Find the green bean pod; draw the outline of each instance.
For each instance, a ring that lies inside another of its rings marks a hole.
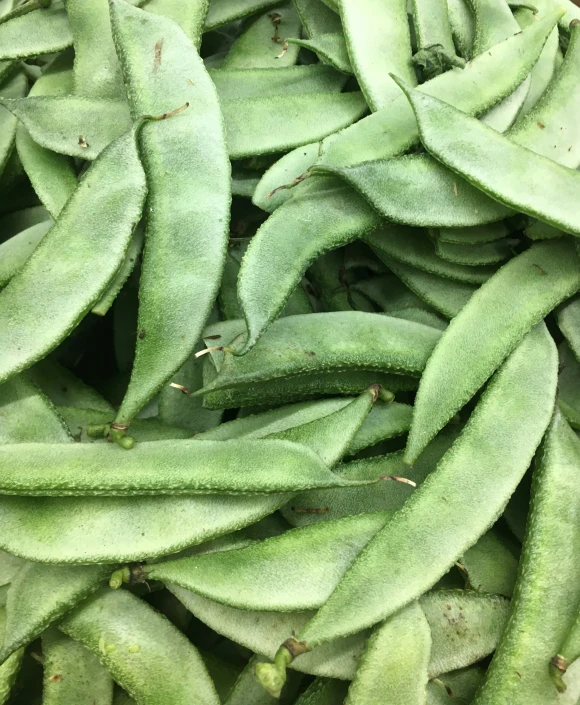
[[[3,354],[0,369],[0,380],[4,381],[31,365],[57,346],[78,323],[99,297],[125,256],[132,230],[140,216],[146,193],[145,177],[136,149],[136,128],[113,143],[86,173],[57,221],[23,268],[0,294],[0,327],[3,343]],[[15,310],[19,312],[17,321],[12,317]],[[36,296],[40,287],[44,293],[42,297]],[[71,231],[78,234],[72,243]],[[85,236],[86,231],[92,233],[89,240]]]
[[[419,704],[424,703],[428,677],[428,669],[431,652],[431,629],[419,602],[414,602],[375,628],[367,642],[344,705],[372,705],[376,703],[398,703]]]
[[[338,4],[350,59],[356,76],[369,107],[375,111],[386,105],[396,96],[389,73],[404,75],[411,84],[416,84],[416,77],[411,60],[412,53],[406,3],[402,0],[395,2],[385,3],[374,0],[358,0],[356,4],[345,0],[339,0]]]
[[[242,18],[260,12],[259,11],[278,4],[279,0],[211,0],[205,22],[204,31],[208,31]]]
[[[580,429],[580,364],[567,343],[563,341],[559,348],[560,370],[558,392],[558,405],[562,413],[570,425],[575,429]]]
[[[290,38],[287,42],[308,49],[318,55],[321,61],[328,64],[344,74],[352,74],[353,70],[349,55],[344,32],[336,32],[321,34],[312,39],[304,39]]]
[[[276,663],[272,666],[273,678],[284,678],[285,667],[294,657],[323,643],[360,630],[389,616],[430,588],[446,571],[496,520],[525,472],[548,424],[554,404],[557,366],[554,344],[544,326],[538,326],[525,339],[510,357],[489,386],[461,435],[430,476],[365,548],[347,571],[329,599],[312,620],[290,641],[278,651]],[[425,520],[436,512],[437,526]],[[397,572],[389,572],[389,565],[397,565]]]
[[[10,112],[3,108],[0,112],[0,174],[4,170],[13,149],[18,123]],[[2,99],[15,100],[22,98],[25,94],[28,86],[26,78],[23,73],[19,73],[1,87],[0,92]]]
[[[188,358],[200,336],[216,296],[226,254],[228,216],[230,201],[230,169],[225,148],[224,131],[214,87],[195,49],[183,31],[169,19],[140,11],[119,0],[111,4],[113,33],[128,89],[132,110],[135,115],[164,113],[191,105],[171,119],[146,125],[141,136],[141,146],[149,188],[146,242],[140,284],[138,329],[144,333],[138,339],[130,384],[117,415],[116,424],[127,425],[142,407]]]
[[[95,592],[111,572],[111,566],[54,566],[37,563],[28,563],[22,567],[13,580],[8,591],[6,609],[6,621],[4,639],[0,652],[0,662],[3,663],[7,658],[21,647],[29,644],[49,626],[90,595]]]
[[[173,20],[179,24],[185,33],[191,40],[195,47],[199,48],[209,5],[209,0],[186,0],[185,4],[182,0],[150,0],[146,6],[147,12],[161,15]]]
[[[112,591],[107,589],[91,598],[66,618],[59,627],[64,633],[79,641],[97,656],[118,683],[139,702],[145,705],[185,705],[194,701],[204,705],[219,705],[220,701],[213,683],[197,650],[167,619],[155,611],[143,601],[124,590]]]
[[[43,695],[43,705],[69,705],[73,703],[91,702],[95,705],[112,705],[114,681],[96,655],[92,653],[81,644],[66,636],[55,629],[49,629],[42,636],[44,662]]]
[[[578,360],[580,360],[580,335],[579,331],[580,315],[580,296],[575,296],[560,307],[557,312],[557,319],[559,327]]]
[[[449,325],[430,359],[420,382],[406,452],[406,460],[411,464],[425,445],[476,393],[530,329],[540,321],[563,300],[580,288],[580,266],[573,243],[568,238],[537,243],[500,269],[496,275],[478,289]],[[458,350],[462,351],[460,358],[454,352]],[[514,308],[514,301],[521,302]]]
[[[460,559],[460,563],[466,572],[468,585],[473,589],[479,592],[483,592],[511,597],[513,593],[517,572],[518,562],[511,551],[502,541],[494,531],[490,531],[480,537],[480,538]]]
[[[557,410],[546,437],[538,464],[534,472],[531,507],[516,586],[505,634],[490,667],[485,681],[474,701],[478,705],[506,702],[529,705],[553,703],[557,702],[557,694],[548,669],[549,660],[557,653],[577,612],[580,593],[579,569],[578,562],[569,558],[576,555],[580,539],[578,520],[580,513],[580,496],[577,479],[580,462],[580,441]],[[550,595],[550,600],[546,602],[545,595]]]
[[[326,33],[340,32],[342,29],[341,21],[336,12],[327,7],[321,0],[294,0],[294,4],[308,37],[313,38]]]
[[[0,25],[0,59],[15,59],[52,53],[60,51],[72,45],[73,39],[64,6],[62,0],[56,0],[47,8],[42,8],[39,4],[32,12],[10,19],[5,17]]]
[[[32,253],[52,226],[54,221],[49,220],[33,226],[12,237],[0,245],[0,287],[6,285],[18,272],[24,265]]]

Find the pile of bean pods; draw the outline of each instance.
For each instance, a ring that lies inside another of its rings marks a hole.
[[[504,705],[579,705],[580,690],[580,249],[580,9],[568,0],[203,0],[0,0],[0,705],[276,705]]]

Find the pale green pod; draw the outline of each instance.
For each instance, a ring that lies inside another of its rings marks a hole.
[[[313,38],[326,33],[340,32],[342,29],[342,25],[337,13],[329,8],[320,0],[294,0],[294,4],[308,37]]]
[[[477,665],[449,672],[441,675],[439,679],[451,692],[455,698],[462,698],[468,702],[471,702],[478,688],[481,684],[485,676],[485,670],[482,666]]]
[[[436,238],[436,252],[440,257],[449,261],[470,266],[489,265],[497,264],[508,258],[513,253],[507,240],[497,240],[489,243],[473,244],[468,244],[448,243]]]
[[[318,64],[287,67],[283,72],[270,68],[252,69],[213,69],[209,71],[210,76],[215,85],[221,101],[262,97],[274,95],[289,95],[311,93],[340,92],[346,81],[346,77],[336,71],[332,67]]]
[[[405,703],[409,705],[424,705],[428,676],[428,669],[431,653],[431,629],[419,602],[414,602],[376,627],[367,642],[345,701],[345,705],[374,705],[379,702],[385,705],[397,705]]]
[[[298,284],[307,268],[323,253],[351,242],[380,225],[380,218],[362,197],[336,179],[317,177],[316,181],[305,183],[306,188],[277,210],[256,233],[242,261],[238,285],[238,299],[243,309],[249,331],[247,347],[248,351],[283,308],[290,294]],[[258,185],[258,198],[263,198],[260,189]]]
[[[247,170],[240,169],[233,165],[232,170],[232,196],[238,196],[250,199],[250,201],[261,178],[260,174]]]
[[[0,244],[0,286],[4,286],[24,265],[34,250],[54,223],[51,219],[47,221],[34,225]]]
[[[310,50],[317,54],[321,61],[333,67],[344,74],[352,74],[353,70],[349,56],[345,37],[343,31],[321,34],[311,39],[303,39],[291,38],[288,40],[289,44],[293,44]]]
[[[361,459],[338,465],[334,470],[337,474],[354,479],[370,479],[380,476],[391,477],[391,481],[385,481],[373,486],[363,486],[340,490],[324,490],[303,492],[281,509],[282,513],[289,523],[295,526],[304,526],[351,515],[379,511],[392,511],[401,508],[406,500],[434,469],[441,458],[447,451],[455,440],[459,432],[459,428],[449,428],[434,439],[429,445],[412,468],[405,465],[402,450],[387,455]],[[410,480],[413,485],[403,480]]]
[[[472,10],[467,0],[448,0],[447,4],[452,35],[456,46],[461,56],[466,59],[472,58],[475,33],[475,23]]]
[[[18,123],[14,116],[3,107],[0,111],[0,173],[4,170],[13,149]],[[27,90],[28,84],[24,73],[19,73],[1,87],[0,92],[1,99],[16,100],[21,99],[25,94]]]
[[[455,58],[455,48],[452,35],[447,0],[413,0],[412,7],[413,26],[416,34],[418,50],[429,49],[437,45],[441,47],[449,59]],[[444,70],[451,66],[443,66]],[[439,70],[435,74],[443,72]]]
[[[437,163],[427,154],[415,154],[397,158],[377,160],[343,168],[322,164],[311,168],[314,174],[331,174],[341,178],[363,196],[383,218],[389,221],[420,227],[466,227],[493,222],[512,215],[513,211],[505,206],[482,196],[479,190],[464,180],[459,180],[456,175],[443,165]],[[429,198],[423,200],[422,207],[417,209],[417,193],[429,193]]]
[[[219,705],[220,700],[199,654],[193,645],[165,618],[141,600],[124,590],[113,591],[106,589],[80,606],[61,623],[60,629],[75,640],[79,641],[97,656],[118,683],[142,705],[187,705],[193,701],[203,705]]]
[[[405,92],[415,110],[423,144],[430,153],[448,167],[501,203],[543,220],[567,232],[580,234],[580,220],[572,204],[580,186],[580,174],[528,149],[512,142],[509,138],[437,99],[405,87]],[[462,145],[460,150],[454,146],[457,133],[462,133]],[[542,184],[534,180],[534,175],[542,172]],[[467,153],[471,154],[468,161],[464,158]]]
[[[441,332],[427,326],[379,314],[350,311],[284,317],[275,322],[267,335],[259,341],[251,354],[243,355],[226,353],[216,378],[197,394],[264,381],[318,372],[345,369],[371,370],[420,376]],[[218,324],[208,329],[217,333],[220,329]],[[369,345],[364,344],[365,338],[369,341]]]
[[[198,341],[215,299],[226,253],[227,231],[231,194],[230,168],[225,149],[224,133],[215,89],[195,49],[181,28],[169,19],[145,13],[119,1],[111,4],[113,32],[134,114],[161,114],[192,104],[175,117],[146,125],[140,138],[149,189],[147,229],[139,297],[139,311],[137,348],[129,387],[117,415],[117,423],[127,424],[159,389],[186,361]],[[151,58],[158,70],[150,72]],[[161,32],[164,41],[159,45]]]
[[[321,139],[356,122],[368,111],[363,95],[359,91],[349,93],[327,93],[294,95],[289,99],[282,95],[260,98],[243,99],[228,101],[221,105],[227,130],[227,145],[230,158],[239,159],[252,156],[286,151]],[[283,115],[284,129],[279,130],[281,117]]]
[[[117,687],[115,690],[113,698],[113,705],[136,705],[135,700],[129,696],[126,692],[121,689]]]
[[[38,7],[34,11],[9,20],[5,17],[0,25],[0,59],[10,58],[15,59],[57,52],[70,46],[73,40],[64,6],[62,1],[56,0],[47,8]]]
[[[272,7],[252,21],[235,41],[229,50],[222,65],[224,69],[274,68],[279,69],[295,64],[299,48],[295,46],[285,46],[284,42],[287,37],[299,36],[301,26],[299,17],[292,3],[287,2]]]
[[[167,17],[173,20],[179,24],[185,33],[191,40],[195,47],[199,49],[209,4],[209,0],[177,0],[150,0],[146,5],[145,10],[149,12]]]
[[[476,594],[459,590],[441,590],[425,595],[420,601],[431,630],[433,644],[437,650],[432,650],[429,666],[429,678],[437,677],[440,673],[470,665],[484,657],[496,648],[507,618],[510,603],[502,597]],[[298,632],[314,613],[310,612],[284,613],[242,610],[219,604],[175,585],[167,586],[195,616],[219,633],[263,656],[272,658],[281,639],[293,631]],[[304,653],[290,664],[291,668],[318,676],[352,680],[355,674],[358,661],[370,632],[366,630],[331,642],[311,652]],[[462,620],[462,629],[458,633],[456,620]],[[445,615],[450,612],[452,620],[447,619]]]
[[[125,95],[121,71],[112,37],[108,0],[65,0],[66,13],[72,35],[75,54],[74,69],[74,95],[110,99],[124,100]]]
[[[477,289],[476,285],[457,281],[431,273],[394,259],[383,253],[381,258],[397,276],[413,291],[427,303],[448,318],[453,318],[467,303]]]
[[[0,218],[0,230],[3,234],[4,239],[14,236],[23,230],[27,228],[47,220],[51,214],[41,205],[30,206],[27,204],[20,209],[3,214]]]
[[[25,563],[22,559],[4,552],[0,552],[0,582],[1,586],[9,586]]]
[[[442,228],[437,231],[437,239],[442,242],[455,244],[476,245],[495,242],[504,238],[511,233],[504,222],[499,222],[470,228]]]
[[[568,344],[564,341],[559,347],[560,369],[558,391],[558,405],[562,413],[572,427],[576,429],[580,428],[580,364]]]
[[[368,298],[379,308],[384,312],[392,315],[408,309],[416,309],[421,308],[426,311],[434,313],[430,306],[426,304],[393,274],[382,274],[369,279],[365,279],[355,282],[354,287]]]
[[[557,317],[558,325],[573,352],[578,360],[580,360],[580,296],[575,296],[561,306],[557,311]]]
[[[448,262],[438,257],[434,246],[424,231],[393,225],[387,225],[371,232],[363,237],[364,241],[370,245],[379,258],[386,256],[411,266],[442,277],[469,284],[481,284],[490,279],[495,272],[495,268],[482,266],[474,267]]]
[[[205,23],[205,31],[207,31],[223,25],[256,13],[269,7],[279,4],[279,0],[210,0],[208,11]]]
[[[305,692],[301,696],[297,701],[295,705],[335,705],[342,702],[347,692],[347,684],[342,681],[335,679],[327,679],[319,677],[315,679]],[[272,697],[263,688],[262,689],[268,697]]]
[[[475,55],[483,53],[498,43],[519,32],[520,28],[510,9],[506,0],[470,0],[475,22],[475,32],[473,50]],[[481,117],[481,121],[496,130],[502,132],[509,128],[516,120],[528,95],[532,79],[528,76],[513,93],[495,106]]]
[[[5,634],[3,644],[0,650],[0,662],[4,662],[7,658],[21,647],[26,646],[42,633],[48,626],[61,617],[96,590],[111,573],[111,566],[59,566],[30,563],[24,565],[12,581],[7,597]]]
[[[375,0],[358,0],[356,4],[343,0],[339,0],[338,4],[351,63],[366,100],[371,110],[375,111],[383,107],[396,97],[390,73],[403,76],[412,84],[416,84],[416,78],[411,59],[412,53],[406,3],[402,0],[386,3]]]
[[[548,39],[537,63],[532,70],[530,74],[530,86],[528,94],[523,104],[518,117],[519,121],[534,107],[550,83],[556,70],[556,63],[557,53],[559,49],[559,37],[558,30],[555,28]],[[520,27],[523,28],[536,21],[536,16],[532,10],[524,7],[519,7],[514,10],[514,16]]]
[[[55,406],[66,407],[76,407],[93,410],[98,412],[111,414],[114,410],[111,404],[94,389],[53,360],[49,358],[45,358],[34,365],[27,373],[32,382],[39,387],[42,392]]]
[[[528,521],[516,587],[505,634],[495,655],[484,683],[474,701],[477,705],[503,703],[534,705],[558,702],[557,693],[548,670],[550,659],[556,655],[577,612],[580,593],[580,565],[569,556],[576,556],[580,542],[579,524],[580,508],[580,495],[578,491],[578,474],[580,467],[580,441],[557,410],[546,437],[534,476],[532,490],[532,505]]]
[[[7,701],[10,695],[11,689],[19,672],[24,654],[24,650],[22,649],[12,654],[0,667],[0,703],[4,705]],[[2,641],[6,622],[6,610],[0,607],[0,639]]]
[[[91,312],[96,315],[103,316],[109,311],[119,293],[131,274],[139,258],[143,247],[144,235],[144,229],[140,222],[134,230],[124,259],[119,268],[100,298],[92,308]]]
[[[46,149],[33,140],[24,125],[18,124],[15,143],[18,156],[35,192],[52,217],[56,218],[76,188],[78,180],[70,159],[53,151]],[[53,94],[65,95],[73,91],[72,59],[67,52],[63,52],[45,68],[41,77],[35,82],[30,91],[29,96],[37,96]]]
[[[342,248],[335,250],[331,250],[318,257],[308,270],[306,274],[310,285],[314,291],[323,311],[349,311],[356,310],[370,312],[375,312],[375,308],[369,304],[367,300],[355,289],[350,287],[345,274],[344,261],[344,250]]]
[[[496,520],[525,472],[548,424],[554,403],[557,366],[554,344],[544,326],[538,326],[521,343],[495,377],[458,439],[430,476],[358,556],[323,607],[296,638],[309,648],[356,631],[384,619],[429,589],[448,569]],[[437,531],[421,517],[431,517],[437,512]],[[390,563],[397,566],[397,573],[388,573]]]
[[[479,592],[501,595],[508,597],[512,596],[517,574],[518,562],[512,553],[501,540],[495,532],[490,531],[483,535],[479,539],[459,560],[466,573],[467,583],[469,587]]]
[[[79,322],[99,297],[125,256],[133,227],[139,219],[146,192],[145,176],[136,150],[136,130],[132,130],[112,144],[86,173],[55,224],[21,270],[0,294],[0,327],[4,352],[0,373],[0,380],[5,380],[35,363],[58,345]],[[17,326],[12,318],[15,308],[19,313]],[[72,246],[70,231],[78,233]],[[83,236],[87,232],[91,233],[90,240]],[[43,292],[42,298],[37,295],[40,287]]]
[[[353,455],[364,449],[387,439],[396,437],[407,432],[410,428],[413,410],[410,405],[394,402],[389,403],[378,400],[373,407],[360,428],[348,446],[347,455]]]
[[[577,291],[580,284],[580,267],[573,242],[567,239],[538,242],[502,267],[496,275],[478,289],[449,325],[430,359],[420,382],[406,452],[406,460],[411,464],[425,445],[475,394],[534,325],[544,318],[559,303]],[[463,351],[459,358],[456,354],[457,350]]]
[[[43,695],[43,705],[112,705],[114,683],[106,669],[101,664],[98,657],[92,653],[81,644],[66,636],[55,629],[50,629],[42,635],[42,646],[44,662]]]
[[[350,564],[361,550],[390,517],[391,512],[377,512],[339,519],[293,530],[244,548],[162,562],[145,569],[149,578],[178,585],[210,599],[239,609],[290,612],[318,608],[324,603]]]
[[[6,445],[0,456],[0,464],[3,470],[0,482],[0,493],[36,496],[121,496],[163,494],[214,494],[280,493],[355,484],[331,473],[320,457],[306,447],[283,440],[238,440],[229,442],[189,440],[175,441],[154,441],[143,444],[129,454],[120,454],[114,444],[65,444],[23,443]],[[314,438],[318,436],[316,427],[311,430]]]

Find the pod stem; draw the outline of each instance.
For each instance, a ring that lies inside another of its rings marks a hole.
[[[289,637],[280,647],[276,653],[274,659],[274,663],[257,663],[255,670],[255,675],[260,684],[264,687],[271,696],[275,698],[279,698],[287,677],[287,668],[293,661],[298,656],[310,650],[304,642],[300,642],[294,637]]]
[[[127,435],[127,431],[129,427],[129,423],[123,424],[113,422],[110,426],[108,437],[109,440],[118,444],[118,445],[126,450],[132,449],[135,445],[136,441],[132,436]]]
[[[551,677],[558,692],[562,693],[566,691],[567,687],[563,680],[563,675],[567,672],[568,662],[564,656],[558,654],[550,660],[549,671]]]

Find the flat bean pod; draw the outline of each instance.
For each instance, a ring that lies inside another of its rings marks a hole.
[[[505,634],[489,669],[485,682],[475,698],[476,704],[507,702],[530,705],[557,702],[557,694],[548,670],[548,662],[556,654],[577,611],[579,595],[578,562],[568,558],[576,553],[579,541],[578,522],[580,503],[577,480],[580,455],[580,441],[557,410],[545,440],[539,464],[534,473],[531,508],[514,597]],[[544,598],[546,594],[552,595],[548,603]]]
[[[4,170],[13,148],[18,124],[13,115],[5,109],[0,110],[0,173]],[[23,73],[19,73],[1,87],[0,92],[1,99],[17,100],[24,96],[28,87],[26,78]]]
[[[412,463],[426,443],[451,419],[485,382],[532,327],[546,316],[558,303],[572,294],[580,287],[580,267],[574,245],[568,238],[536,243],[532,248],[513,259],[475,293],[452,321],[430,359],[420,383],[406,453],[407,461]],[[463,351],[459,357],[454,353],[459,350]],[[438,403],[433,407],[434,394]],[[520,301],[519,305],[514,308],[514,301]],[[474,358],[470,352],[478,350]]]
[[[307,35],[311,38],[327,33],[338,32],[342,31],[342,25],[337,13],[329,8],[320,0],[294,0],[294,4]]]
[[[14,652],[30,643],[36,638],[50,625],[91,594],[96,591],[111,572],[111,566],[56,566],[37,563],[28,563],[22,567],[13,580],[8,591],[6,610],[6,621],[4,639],[0,654],[0,662],[4,662]]]
[[[98,658],[81,644],[66,636],[55,629],[50,629],[42,637],[44,664],[43,705],[68,705],[72,703],[92,702],[96,705],[111,705],[113,696],[113,680]]]
[[[102,413],[111,413],[115,408],[94,389],[83,382],[65,368],[48,357],[36,363],[26,374],[31,380],[54,405],[62,407],[75,407],[93,410]],[[38,390],[34,390],[34,396],[41,398],[38,394]],[[42,419],[45,425],[49,422],[46,417]]]
[[[22,267],[36,248],[44,236],[53,225],[53,221],[49,220],[31,227],[14,236],[0,245],[0,286],[6,285],[10,280]]]
[[[1,451],[2,478],[0,488],[2,494],[49,496],[80,495],[126,495],[220,493],[275,493],[290,492],[317,487],[328,487],[352,484],[330,472],[314,453],[295,443],[279,440],[241,440],[231,443],[208,441],[183,440],[178,445],[172,441],[147,442],[130,454],[120,454],[114,446],[107,444],[77,444],[49,445],[42,443],[13,444],[4,446]]]
[[[191,101],[191,106],[171,119],[146,125],[141,136],[144,164],[148,179],[149,192],[146,243],[140,282],[138,328],[146,333],[138,338],[130,384],[116,418],[117,423],[127,424],[164,383],[179,369],[191,353],[209,316],[219,284],[226,252],[228,214],[230,203],[230,169],[225,149],[224,130],[215,89],[195,49],[184,32],[169,19],[145,13],[119,1],[111,5],[113,32],[134,114],[155,114],[177,109]],[[162,50],[155,50],[162,33],[164,38]],[[151,72],[149,68],[151,60],[158,70]],[[176,203],[174,193],[181,194]]]
[[[347,685],[342,681],[335,679],[316,678],[308,688],[297,701],[295,705],[332,705],[343,700],[347,692]],[[272,697],[268,693],[267,697]]]
[[[295,46],[288,46],[284,44],[286,37],[300,35],[300,20],[294,7],[289,1],[270,8],[263,14],[257,17],[251,22],[244,26],[244,30],[229,49],[221,68],[228,69],[270,68],[280,69],[290,66],[296,63],[299,48]]]
[[[448,318],[453,318],[467,303],[477,289],[475,285],[457,281],[417,268],[388,256],[386,253],[382,253],[382,259],[397,276],[413,291],[427,303]]]
[[[539,326],[523,341],[491,383],[461,435],[439,464],[437,469],[364,549],[346,573],[329,599],[297,637],[302,651],[361,629],[389,616],[431,587],[457,559],[498,517],[528,466],[548,424],[554,403],[557,366],[554,346],[544,326]],[[437,511],[437,531],[432,525],[427,528],[420,516],[431,516]],[[385,579],[385,573],[391,562],[398,570]],[[274,664],[271,668],[283,679],[284,668]],[[277,657],[286,652],[282,646]],[[481,499],[485,495],[485,512]]]
[[[376,314],[351,311],[285,317],[274,323],[268,336],[260,341],[251,355],[243,355],[226,353],[217,377],[197,394],[203,394],[219,389],[225,389],[251,383],[308,373],[350,368],[404,373],[419,377],[436,342],[440,336],[440,332],[427,326]],[[369,347],[363,344],[366,335],[373,341]]]
[[[366,645],[345,702],[346,705],[369,705],[379,702],[386,704],[405,703],[418,705],[425,702],[425,695],[428,679],[428,667],[431,654],[431,629],[419,602],[414,602],[375,628]]]
[[[3,355],[0,367],[0,380],[4,381],[46,355],[73,329],[96,301],[123,260],[133,227],[139,219],[146,192],[145,177],[136,150],[136,131],[132,130],[112,144],[87,172],[55,224],[23,268],[0,294],[0,329],[3,341]],[[13,312],[16,308],[19,312],[18,321],[13,320]],[[73,243],[70,236],[71,231],[78,233]],[[44,292],[42,298],[36,295],[40,286]],[[91,231],[90,241],[83,234]],[[123,163],[122,171],[117,167]]]
[[[571,349],[565,341],[559,346],[560,370],[558,392],[558,405],[562,413],[572,427],[576,429],[580,427],[580,399],[579,395],[580,385],[580,364]]]
[[[167,619],[127,591],[104,590],[78,608],[61,623],[60,629],[92,651],[97,656],[118,683],[139,702],[145,705],[186,705],[194,700],[202,705],[219,705],[220,701],[212,681],[197,650]]]
[[[186,0],[185,4],[182,0],[150,0],[145,7],[147,11],[155,14],[159,14],[173,20],[179,24],[187,36],[189,37],[196,48],[200,46],[206,18],[208,12],[209,0]]]
[[[288,43],[303,47],[317,54],[322,61],[328,64],[344,74],[352,74],[353,70],[349,56],[345,37],[343,31],[339,32],[331,32],[318,35],[314,38],[310,39],[305,39],[289,38]]]
[[[16,59],[56,52],[66,48],[72,44],[73,40],[64,6],[62,1],[57,0],[47,8],[39,7],[34,11],[12,19],[4,19],[0,26],[0,59]]]
[[[469,266],[490,265],[497,264],[508,258],[512,253],[509,242],[505,240],[499,240],[492,242],[472,245],[468,244],[446,243],[437,238],[436,243],[436,250],[438,255],[444,259],[460,264],[465,264]]]
[[[207,31],[245,17],[277,4],[279,0],[210,0],[208,11],[205,22],[205,31]]]
[[[448,167],[501,203],[543,220],[567,232],[580,234],[580,220],[572,204],[580,186],[580,175],[574,170],[562,166],[545,157],[514,143],[494,130],[433,97],[405,88],[406,93],[416,113],[423,144],[431,154]],[[462,147],[458,150],[454,145],[457,133],[462,134]],[[542,172],[542,184],[538,183],[532,176]],[[466,150],[470,152],[470,160],[465,159]]]
[[[343,0],[339,0],[338,5],[344,30],[349,55],[354,71],[370,109],[375,111],[387,104],[396,96],[389,73],[394,73],[403,76],[412,84],[416,84],[416,77],[411,60],[412,53],[406,3],[402,0],[386,3],[375,0],[359,0],[356,4]]]
[[[460,562],[465,569],[469,586],[478,591],[511,597],[515,585],[518,562],[511,551],[507,548],[495,532],[491,531],[485,534],[461,557]]]
[[[557,312],[557,319],[559,327],[578,360],[580,360],[580,302],[580,296],[575,296],[561,306]]]
[[[10,656],[0,667],[0,703],[5,704],[9,697],[13,685],[19,672],[24,654],[24,650],[21,649]],[[6,622],[6,610],[0,607],[0,638],[3,638],[4,627]]]

